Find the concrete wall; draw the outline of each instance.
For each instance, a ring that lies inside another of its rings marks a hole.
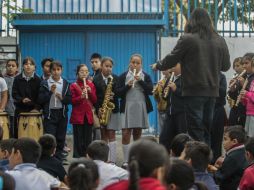
[[[254,38],[248,38],[250,37],[242,38],[232,38],[226,37],[225,39],[228,46],[230,55],[231,63],[233,62],[234,58],[241,56],[248,52],[254,52]],[[162,58],[173,49],[177,42],[178,38],[166,37],[161,39],[161,58]],[[227,80],[228,83],[231,78],[232,78],[234,72],[231,66],[230,70],[225,73]],[[226,106],[226,110],[228,111],[229,110],[228,106]]]

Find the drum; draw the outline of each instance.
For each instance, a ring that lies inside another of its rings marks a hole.
[[[18,125],[18,138],[24,137],[28,137],[32,138],[37,141],[43,134],[43,127],[42,118],[42,114],[40,113],[26,112],[28,113],[21,113],[19,114]]]
[[[9,139],[10,132],[9,131],[9,121],[8,114],[5,112],[0,112],[0,127],[4,128],[3,129],[3,139]]]

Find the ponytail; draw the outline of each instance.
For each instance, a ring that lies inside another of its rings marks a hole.
[[[139,165],[136,159],[134,158],[136,157],[132,157],[130,161],[128,166],[129,168],[129,174],[130,172],[129,181],[129,185],[128,190],[138,190],[139,188],[139,180],[140,176],[139,171]]]

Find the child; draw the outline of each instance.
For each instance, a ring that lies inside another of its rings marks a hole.
[[[96,75],[100,73],[101,65],[101,58],[102,58],[100,54],[96,53],[93,53],[91,56],[90,60],[93,72],[93,74],[92,74],[90,79],[93,80],[93,79]]]
[[[43,75],[41,77],[42,80],[46,80],[49,79],[49,78],[51,74],[50,69],[50,65],[52,61],[53,63],[53,58],[44,58],[41,62],[42,72],[43,70]]]
[[[232,126],[225,129],[224,135],[223,146],[226,152],[226,156],[222,164],[218,163],[218,160],[216,163],[217,167],[218,165],[218,170],[215,174],[215,179],[219,182],[220,188],[221,189],[225,189],[236,190],[238,186],[243,173],[244,169],[247,165],[245,154],[244,144],[243,144],[245,140],[245,133],[242,127],[238,126]]]
[[[204,184],[197,182],[195,182],[195,177],[193,171],[193,170],[189,164],[182,160],[176,159],[172,159],[169,169],[166,175],[166,183],[168,188],[166,189],[171,190],[207,190],[207,189]]]
[[[170,149],[170,145],[174,137],[178,134],[187,132],[187,126],[186,115],[184,105],[184,101],[182,96],[181,83],[181,65],[178,63],[176,66],[171,69],[172,73],[174,72],[174,76],[173,81],[167,81],[164,90],[164,92],[165,96],[168,92],[167,100],[168,104],[167,111],[167,115],[164,128],[160,135],[160,143],[164,145],[168,151]]]
[[[51,76],[48,80],[43,80],[41,84],[40,89],[38,100],[41,105],[43,105],[44,123],[44,132],[52,135],[56,137],[57,144],[56,153],[56,157],[62,160],[63,158],[63,150],[65,143],[65,139],[67,127],[68,117],[67,112],[68,114],[68,106],[71,102],[71,95],[69,87],[69,83],[61,77],[63,69],[61,63],[57,61],[53,61],[50,66]]]
[[[35,63],[32,57],[26,57],[23,61],[22,66],[23,64],[23,69],[22,73],[16,76],[13,83],[12,91],[12,95],[16,109],[15,108],[14,127],[14,137],[17,138],[18,136],[17,121],[19,113],[24,112],[39,111],[41,107],[37,101],[41,80],[39,76],[35,73]]]
[[[233,68],[235,71],[234,77],[229,83],[229,87],[230,87],[228,91],[227,97],[230,107],[231,107],[229,117],[229,125],[239,125],[237,124],[244,126],[246,118],[246,113],[245,108],[241,103],[237,106],[234,105],[236,102],[241,90],[242,86],[239,81],[238,79],[239,77],[238,76],[244,71],[242,57],[237,57],[239,58],[235,58],[233,62]],[[243,74],[241,78],[244,78],[244,80],[247,76],[246,72],[245,74]]]
[[[99,185],[96,190],[101,190],[105,188],[107,186],[114,183],[118,182],[122,180],[128,180],[129,174],[127,171],[113,164],[109,163],[107,163],[109,152],[109,147],[106,143],[105,141],[100,140],[96,140],[91,143],[88,147],[87,152],[87,156],[92,159],[93,159],[96,164],[97,164],[99,171],[100,180]]]
[[[244,66],[246,69],[247,70],[250,68],[252,70],[250,75],[248,77],[248,83],[245,89],[242,89],[240,93],[240,97],[242,97],[241,101],[242,103],[246,108],[246,115],[245,130],[247,134],[248,137],[253,137],[254,135],[254,53],[253,53],[251,61],[246,55],[243,60],[244,62]]]
[[[93,81],[96,89],[97,98],[97,102],[95,106],[97,111],[99,118],[102,113],[101,112],[101,108],[102,110],[104,99],[105,101],[106,90],[110,82],[112,86],[111,93],[106,95],[111,97],[110,98],[109,102],[113,103],[114,105],[114,109],[113,109],[107,125],[105,126],[101,125],[101,139],[105,141],[109,144],[110,153],[109,160],[114,163],[116,163],[116,156],[117,156],[116,152],[117,144],[115,135],[115,131],[120,129],[119,114],[119,105],[118,98],[116,95],[116,85],[118,78],[115,74],[112,74],[113,62],[113,60],[109,57],[104,57],[101,62],[101,72],[95,76]],[[105,113],[109,110],[104,110]]]
[[[157,103],[157,107],[159,115],[159,132],[160,134],[162,130],[164,125],[164,122],[166,118],[166,114],[167,102],[163,97],[163,89],[165,88],[166,82],[170,77],[172,72],[171,71],[169,68],[168,70],[164,71],[162,71],[164,78],[159,81],[155,87],[153,91],[153,95]]]
[[[215,184],[214,180],[211,175],[207,172],[208,165],[210,161],[211,153],[211,151],[208,145],[202,142],[195,141],[191,141],[186,143],[183,154],[184,156],[184,160],[186,160],[192,167],[194,171],[195,179],[196,183],[198,181],[202,182],[207,186],[208,190],[214,190],[219,189],[217,185]]]
[[[89,80],[87,78],[89,74],[87,66],[85,64],[81,64],[77,66],[77,73],[76,71],[77,80],[74,84],[73,82],[70,87],[72,99],[72,110],[70,122],[73,126],[73,136],[74,140],[73,147],[74,145],[73,157],[77,158],[85,156],[88,145],[92,142],[92,131],[93,119],[92,106],[96,103],[97,99],[96,94],[96,90],[93,83]]]
[[[13,146],[16,141],[16,139],[12,139],[13,138],[9,139],[6,139],[1,141],[0,144],[0,170],[3,171],[9,170],[9,160],[8,160],[11,154]]]
[[[14,114],[15,110],[14,101],[12,95],[12,89],[15,76],[18,74],[18,63],[15,59],[11,59],[7,61],[6,66],[6,73],[4,77],[5,80],[7,84],[8,88],[8,101],[5,109],[9,116],[10,126],[10,137],[14,137]]]
[[[253,190],[254,184],[254,150],[254,137],[250,137],[252,138],[249,138],[245,145],[246,157],[247,160],[249,165],[245,170],[240,182],[239,189],[240,190]]]
[[[184,148],[186,143],[193,140],[188,134],[185,134],[184,133],[176,135],[172,141],[171,145],[170,146],[170,156],[173,157],[180,157],[182,152],[183,152]]]
[[[70,189],[71,190],[95,190],[97,187],[99,183],[99,174],[97,165],[91,160],[83,158],[77,161],[73,162],[70,166],[68,170],[68,182]]]
[[[128,158],[128,147],[130,142],[131,134],[132,132],[134,141],[140,138],[142,133],[142,129],[146,129],[149,127],[148,122],[148,113],[153,110],[151,102],[148,95],[152,95],[153,85],[150,76],[142,70],[142,56],[138,54],[133,54],[130,59],[129,70],[125,72],[119,76],[119,81],[117,85],[117,89],[116,92],[119,96],[121,98],[120,103],[120,112],[122,116],[122,139],[124,159],[124,164],[122,164],[126,166]]]
[[[54,156],[56,149],[56,140],[54,136],[49,134],[46,134],[41,137],[40,138],[38,141],[41,146],[42,152],[41,150],[41,155],[39,160],[37,163],[37,167],[45,171],[54,177],[65,183],[67,183],[67,179],[66,172],[60,161],[54,157]]]
[[[165,171],[167,167],[168,163],[168,155],[166,149],[161,145],[157,143],[153,142],[149,140],[140,139],[132,144],[129,154],[129,171],[130,173],[129,180],[123,180],[117,183],[108,186],[104,189],[107,190],[147,190],[163,190],[167,189],[162,185],[162,183],[165,177]]]

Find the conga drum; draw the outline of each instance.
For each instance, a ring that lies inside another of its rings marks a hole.
[[[4,128],[3,129],[3,139],[9,139],[10,135],[9,137],[10,134],[9,133],[9,121],[8,114],[5,112],[0,112],[0,127]]]
[[[28,112],[26,113],[21,113],[19,114],[18,123],[18,138],[25,137],[33,138],[33,139],[37,141],[43,134],[43,129],[42,114],[40,113]]]

